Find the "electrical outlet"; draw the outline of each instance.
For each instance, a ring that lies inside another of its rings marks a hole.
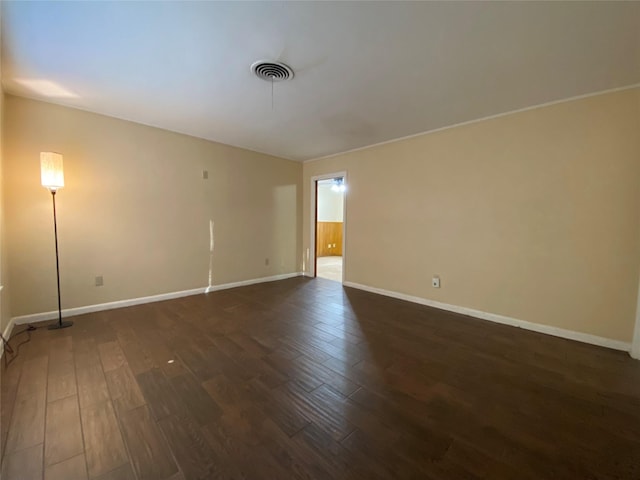
[[[269,258],[265,258],[265,266],[269,266]]]
[[[104,284],[103,280],[103,276],[101,275],[95,277],[95,286],[103,286]]]
[[[203,170],[202,173],[202,178],[204,179],[208,179],[209,175],[208,177],[208,172],[207,170]]]
[[[432,286],[435,288],[440,288],[440,277],[438,276],[433,276],[432,281]]]

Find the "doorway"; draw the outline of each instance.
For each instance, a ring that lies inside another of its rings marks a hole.
[[[345,217],[344,213],[346,184],[344,174],[338,174],[325,178],[319,178],[314,180],[315,192],[315,219],[313,231],[315,235],[313,240],[315,265],[315,276],[338,282],[343,282],[344,262],[344,233]]]

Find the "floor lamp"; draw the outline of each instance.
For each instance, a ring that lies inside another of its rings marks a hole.
[[[52,152],[41,152],[40,156],[41,160],[41,182],[43,186],[49,190],[52,195],[53,207],[54,231],[56,259],[57,288],[58,300],[58,322],[49,326],[49,330],[69,327],[73,325],[73,321],[62,321],[60,285],[59,260],[56,209],[56,203],[55,198],[57,190],[61,189],[64,185],[63,160],[63,155]]]

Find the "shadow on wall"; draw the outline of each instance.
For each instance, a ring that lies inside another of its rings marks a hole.
[[[214,220],[210,218],[209,223],[209,239],[210,237],[209,246],[209,263],[208,282],[208,286],[206,290],[206,294],[210,291],[213,286],[213,269],[214,247]]]
[[[258,207],[262,214],[253,220],[257,223],[248,227],[254,231],[254,237],[246,239],[235,239],[244,243],[245,260],[258,263],[263,269],[261,274],[253,275],[256,279],[286,273],[298,272],[299,226],[300,211],[297,200],[299,189],[295,184],[277,186],[271,189],[271,202],[265,202]],[[240,226],[231,221],[218,223],[211,217],[208,222],[209,245],[208,292],[213,290],[215,286],[227,282],[229,279],[220,278],[221,269],[229,266],[225,250],[230,244],[223,238],[220,242],[216,242],[216,237],[234,235],[230,232]],[[243,222],[242,218],[238,217],[234,222]],[[241,251],[236,254],[242,256]]]

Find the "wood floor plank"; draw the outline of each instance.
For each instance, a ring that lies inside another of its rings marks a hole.
[[[334,478],[348,478],[358,479],[381,478],[369,469],[370,465],[361,466],[356,463],[349,451],[344,448],[340,443],[335,440],[324,430],[311,423],[297,434],[294,438],[294,440],[310,448],[320,456],[329,470],[333,472]]]
[[[106,380],[109,392],[116,412],[120,415],[128,411],[139,407],[145,404],[145,399],[133,374],[127,364],[124,364],[105,373]]]
[[[358,384],[322,365],[312,361],[304,355],[297,358],[295,363],[298,370],[316,378],[320,380],[325,384],[330,385],[332,388],[346,396],[350,395],[359,388]]]
[[[170,415],[159,422],[160,427],[164,433],[183,475],[186,480],[206,478],[211,478],[213,473],[216,469],[216,464],[224,460],[217,456],[206,440],[198,425],[187,415],[178,416]]]
[[[449,477],[468,478],[516,478],[533,479],[529,473],[525,470],[517,472],[502,462],[497,458],[485,455],[471,446],[458,442],[454,442],[440,466],[444,475]]]
[[[186,373],[187,370],[173,348],[169,348],[175,346],[175,337],[169,340],[165,340],[164,331],[151,330],[151,331],[146,330],[141,339],[141,343],[148,352],[154,362],[163,372],[167,378]],[[179,327],[174,326],[171,328],[180,332]]]
[[[105,377],[100,363],[93,362],[88,364],[79,363],[77,359],[76,366],[77,392],[81,408],[86,408],[96,404],[102,404],[110,399]]]
[[[177,351],[177,354],[183,364],[201,381],[205,381],[220,373],[220,369],[208,361],[203,348],[195,344],[187,348],[182,348]]]
[[[47,389],[47,401],[52,402],[69,396],[73,396],[77,394],[77,385],[75,372],[71,372],[60,376],[54,376],[49,378]]]
[[[112,341],[99,344],[98,348],[103,367],[105,373],[123,366],[126,362],[125,355],[117,341]]]
[[[180,399],[189,415],[201,426],[208,424],[221,416],[222,410],[197,380],[187,373],[170,378],[170,382],[176,394]]]
[[[49,360],[47,355],[43,355],[32,359],[26,360],[23,365],[22,374],[18,388],[17,395],[18,397],[40,391],[45,390],[47,385],[48,365]]]
[[[301,354],[305,354],[310,358],[319,363],[329,360],[332,356],[315,345],[309,342],[287,336],[285,336],[280,338],[280,343],[284,346],[295,350]]]
[[[46,403],[46,389],[40,391],[22,395],[16,399],[13,415],[10,427],[5,452],[10,453],[40,444],[44,442],[45,413]]]
[[[286,433],[291,436],[307,426],[311,420],[305,415],[301,409],[297,409],[295,404],[285,395],[277,394],[278,389],[270,390],[266,389],[259,381],[253,380],[248,383],[249,390],[254,399],[256,398],[259,408],[271,419]]]
[[[50,337],[48,341],[48,351],[51,363],[56,362],[60,362],[69,360],[72,358],[73,350],[73,336],[67,332],[48,332],[53,334],[53,337]]]
[[[341,475],[333,469],[324,461],[320,455],[303,442],[298,441],[296,437],[291,438],[283,432],[274,424],[268,419],[264,419],[260,433],[263,437],[263,443],[274,459],[288,470],[296,473],[303,478],[340,478]]]
[[[289,377],[273,368],[261,358],[259,359],[248,355],[243,350],[234,355],[234,359],[245,371],[249,372],[252,378],[258,378],[263,383],[271,389],[288,381]]]
[[[250,380],[254,376],[233,359],[226,355],[219,349],[212,344],[204,351],[204,357],[206,362],[210,365],[214,366],[216,373],[223,373],[227,378],[234,379],[238,381],[243,381]]]
[[[48,374],[50,379],[58,377],[67,376],[75,373],[74,357],[71,351],[66,355],[54,355],[50,354],[50,359],[48,367]],[[56,359],[58,358],[63,358],[60,360]]]
[[[9,480],[40,480],[44,477],[42,472],[43,464],[42,460],[43,456],[43,444],[39,444],[7,455],[2,464],[2,473],[1,478]]]
[[[185,480],[185,478],[180,471],[167,479],[168,480]],[[230,477],[220,477],[220,479],[224,478],[226,480],[234,480]],[[213,476],[208,478],[214,480],[218,478],[218,477]]]
[[[0,460],[4,457],[11,420],[16,402],[17,390],[22,370],[22,361],[24,357],[15,357],[10,369],[0,366]],[[4,359],[8,359],[9,353],[6,349]]]
[[[308,369],[302,368],[302,364],[297,360],[304,355],[297,356],[295,360],[290,360],[276,353],[267,356],[264,360],[268,365],[288,380],[294,381],[304,389],[310,391],[318,387],[324,383],[321,379]]]
[[[127,463],[128,459],[127,455],[113,407],[110,401],[108,401],[81,408],[82,425],[85,444],[85,451],[89,476],[96,477],[113,470]]]
[[[301,415],[330,433],[334,439],[339,440],[350,434],[355,428],[347,419],[343,414],[339,403],[333,404],[325,401],[319,396],[310,394],[295,384],[291,382],[273,391],[274,395],[293,409],[301,413]]]
[[[121,421],[124,438],[130,453],[132,466],[139,480],[154,480],[166,478],[178,472],[173,456],[166,443],[147,406],[143,406],[123,414]]]
[[[142,345],[129,325],[127,325],[117,329],[116,335],[123,352],[132,371],[136,375],[146,372],[156,366],[154,361],[149,353]]]
[[[215,456],[219,458],[224,458],[229,459],[228,466],[235,466],[235,459],[241,458],[246,455],[248,451],[247,447],[238,436],[227,430],[227,424],[220,421],[216,421],[202,428],[201,431]]]
[[[132,469],[129,463],[122,466],[102,475],[95,477],[91,480],[136,480]]]
[[[418,469],[417,472],[412,464],[404,459],[393,449],[389,449],[388,445],[382,446],[380,441],[364,434],[359,429],[355,429],[345,438],[340,443],[354,454],[355,459],[360,463],[369,463],[368,468],[372,470],[377,475],[383,478],[393,478],[394,475],[398,478],[406,478],[420,471],[422,478],[429,478],[425,472]]]
[[[82,453],[84,449],[78,401],[77,396],[68,396],[56,401],[48,403],[46,413],[45,448],[45,465],[52,465]]]
[[[88,477],[84,453],[76,456],[56,464],[47,466],[45,469],[45,475],[44,480],[87,480]]]
[[[136,376],[136,380],[155,419],[159,420],[171,414],[180,414],[184,408],[184,405],[169,381],[161,370],[156,367]]]
[[[243,332],[239,332],[229,335],[229,340],[237,345],[248,355],[254,358],[261,358],[271,352],[270,350],[258,342],[252,337]]]
[[[250,407],[259,400],[256,398],[251,398],[249,393],[253,390],[252,385],[248,382],[232,382],[224,374],[220,374],[207,381],[202,383],[202,387],[215,402],[220,407],[224,410],[235,409],[245,409]]]

